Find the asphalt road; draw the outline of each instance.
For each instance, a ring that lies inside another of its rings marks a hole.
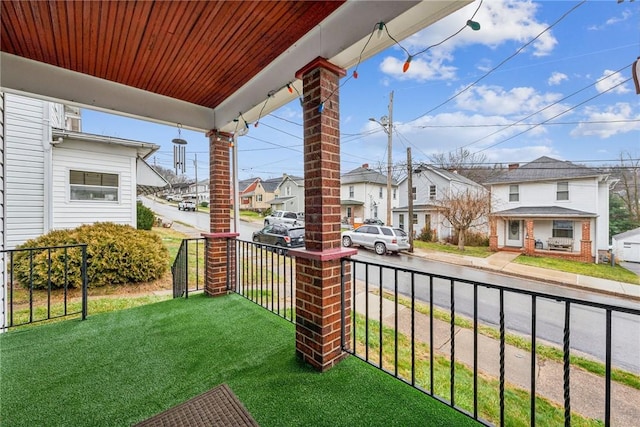
[[[405,254],[380,257],[372,251],[360,249],[356,260],[422,271],[428,273],[479,282],[500,285],[511,288],[532,290],[541,293],[607,304],[629,306],[629,302],[616,298],[536,281],[523,279],[468,267],[433,261]],[[601,309],[586,306],[572,305],[570,311],[571,349],[604,360],[605,356],[605,312]],[[616,366],[640,375],[640,319],[630,315],[614,313],[612,317],[612,363]],[[563,340],[565,304],[552,299],[538,297],[536,301],[536,330],[538,339],[561,345]],[[504,296],[505,324],[508,332],[527,335],[531,332],[531,297],[505,291]],[[185,223],[204,231],[209,231],[209,216],[204,213],[178,211],[177,207],[145,199],[144,203],[161,216]],[[499,325],[499,291],[479,286],[478,291],[478,317],[480,322],[494,326]],[[454,282],[455,312],[470,317],[473,313],[473,287],[460,282]],[[434,279],[434,304],[448,310],[451,303],[451,285],[449,280]],[[414,283],[416,299],[429,303],[429,278],[417,276]],[[239,227],[240,239],[250,241],[253,231],[260,229],[262,225],[240,221]],[[411,284],[409,274],[399,274],[398,291],[405,295],[410,295]],[[392,269],[384,269],[382,278],[385,289],[392,290],[394,277]],[[378,287],[379,272],[371,270],[369,274],[369,284]],[[365,270],[361,265],[356,268],[356,279],[365,280]]]

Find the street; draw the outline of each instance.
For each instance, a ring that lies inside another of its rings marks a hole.
[[[525,289],[547,294],[620,306],[637,306],[637,304],[614,297],[500,274],[493,272],[440,262],[405,254],[380,257],[372,251],[360,249],[354,260],[376,263],[384,262],[385,266],[416,270],[433,274],[519,289]],[[603,310],[590,307],[571,305],[571,349],[604,360],[605,356],[605,314]],[[640,375],[640,318],[628,315],[614,313],[612,319],[612,363],[616,366]],[[562,346],[564,318],[564,304],[551,299],[537,298],[536,320],[537,338]],[[505,325],[509,332],[528,335],[531,329],[531,296],[504,292]],[[180,211],[175,207],[144,198],[145,204],[165,218],[185,223],[204,231],[208,231],[209,214]],[[499,294],[497,290],[478,287],[478,320],[485,324],[495,326],[499,324]],[[456,281],[455,288],[455,310],[457,315],[473,316],[473,287]],[[448,310],[450,303],[450,282],[434,278],[434,304]],[[429,302],[429,277],[416,276],[415,289],[417,300]],[[260,229],[262,225],[240,221],[239,231],[241,240],[250,241],[253,231]],[[410,277],[406,274],[398,274],[398,290],[401,294],[410,295]],[[384,289],[393,290],[393,271],[386,268],[383,272]],[[369,285],[378,286],[378,269],[369,272]],[[360,264],[356,269],[356,279],[364,280],[364,268]]]

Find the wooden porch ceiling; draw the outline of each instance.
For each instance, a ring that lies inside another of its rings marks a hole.
[[[257,119],[255,111],[273,90],[280,90],[294,80],[295,72],[317,56],[335,59],[342,68],[352,66],[376,22],[397,20],[396,35],[405,37],[469,3],[465,0],[419,2],[413,1],[227,1],[46,1],[2,0],[0,4],[1,31],[0,35],[1,65],[0,86],[5,90],[29,93],[91,107],[203,130],[228,126],[240,111],[249,121]],[[389,46],[391,41],[372,43],[364,54],[365,58]],[[284,91],[278,102],[270,102],[269,111],[287,102],[294,97]]]

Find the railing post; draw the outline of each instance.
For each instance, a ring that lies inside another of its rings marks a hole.
[[[88,285],[87,262],[87,245],[83,245],[81,250],[82,254],[82,315],[82,320],[86,319],[88,312]]]

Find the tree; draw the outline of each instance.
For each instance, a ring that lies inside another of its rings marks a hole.
[[[631,154],[627,152],[620,155],[619,176],[619,181],[615,186],[613,191],[622,201],[628,213],[629,218],[632,223],[640,224],[640,159],[632,158]]]
[[[486,191],[473,189],[466,189],[455,194],[449,195],[435,201],[439,211],[454,229],[458,237],[458,249],[463,252],[465,241],[465,233],[472,228],[485,224],[487,216],[490,212],[490,200]]]
[[[619,195],[614,193],[609,198],[609,237],[635,228],[640,226],[640,222],[634,222],[623,200]]]
[[[451,171],[455,171],[459,174],[477,183],[482,183],[497,174],[503,172],[503,169],[497,166],[489,166],[485,155],[481,153],[473,153],[463,147],[447,153],[438,153],[430,156],[430,160],[435,167]]]
[[[165,180],[171,184],[181,184],[190,182],[192,180],[184,174],[178,176],[172,169],[163,167],[162,166],[154,165],[153,167]]]

